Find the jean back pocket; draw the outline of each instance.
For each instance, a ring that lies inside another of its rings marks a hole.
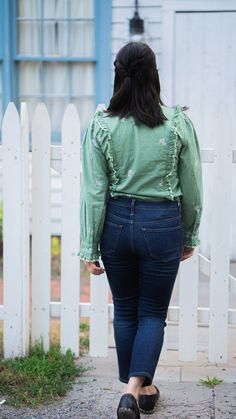
[[[116,251],[119,239],[121,235],[123,227],[123,224],[113,222],[108,219],[106,219],[104,225],[103,230],[100,241],[100,249],[101,253],[109,254],[113,254]]]
[[[180,221],[178,225],[163,227],[160,226],[156,227],[142,227],[141,229],[143,233],[144,239],[150,256],[163,262],[169,262],[173,260],[181,257],[183,248],[183,231]]]

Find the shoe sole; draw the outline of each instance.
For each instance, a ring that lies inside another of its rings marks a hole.
[[[128,408],[119,408],[117,414],[118,419],[135,419],[136,415],[134,411]]]
[[[154,408],[151,410],[144,410],[140,408],[140,412],[147,415],[149,414],[153,414],[154,413],[156,409]]]

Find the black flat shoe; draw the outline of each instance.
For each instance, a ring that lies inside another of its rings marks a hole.
[[[126,393],[121,397],[117,410],[117,418],[120,419],[140,419],[140,415],[139,408],[137,402],[135,398],[132,394],[128,393]]]
[[[139,407],[141,412],[146,414],[150,414],[154,412],[155,406],[160,396],[160,392],[158,388],[154,385],[155,389],[156,389],[156,393],[152,395],[139,395],[139,401],[138,399]]]

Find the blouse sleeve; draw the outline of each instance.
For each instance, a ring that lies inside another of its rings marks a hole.
[[[180,152],[179,159],[178,172],[181,188],[183,194],[181,198],[181,212],[185,235],[184,236],[184,246],[189,247],[194,247],[200,244],[199,233],[199,229],[202,212],[203,202],[202,170],[200,148],[196,132],[192,122],[188,116],[183,113],[183,122],[182,139],[183,145]]]
[[[104,138],[105,133],[99,126],[96,121],[96,115],[85,133],[82,144],[82,182],[80,196],[80,250],[79,254],[81,259],[89,261],[96,261],[99,259],[100,253],[98,246],[103,227],[105,217],[107,196],[109,184],[108,171],[106,160],[101,148],[100,143]]]

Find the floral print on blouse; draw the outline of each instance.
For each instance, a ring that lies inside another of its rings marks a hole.
[[[161,126],[150,128],[143,124],[137,127],[132,116],[128,118],[111,117],[103,111],[97,111],[85,133],[82,143],[82,183],[80,197],[80,250],[78,254],[82,260],[97,261],[101,255],[99,245],[104,223],[107,201],[108,197],[124,196],[153,201],[165,198],[173,201],[179,199],[181,203],[181,215],[184,227],[184,246],[189,247],[194,247],[200,244],[199,229],[203,203],[202,169],[199,142],[192,121],[185,113],[180,105],[173,107],[162,106],[163,111],[168,120]]]

